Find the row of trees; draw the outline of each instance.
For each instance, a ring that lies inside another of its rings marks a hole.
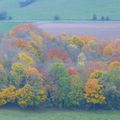
[[[63,33],[59,36],[56,37],[46,32],[44,32],[36,28],[31,24],[23,24],[15,27],[7,36],[3,37],[0,46],[0,84],[0,105],[12,104],[18,105],[21,107],[28,107],[39,106],[63,108],[95,109],[93,108],[102,109],[120,109],[120,66],[119,45],[120,39],[109,41],[101,41],[97,40],[94,36],[78,36],[70,35]]]
[[[101,16],[100,19],[98,18],[96,14],[94,14],[92,18],[92,20],[93,20],[97,21],[95,20],[107,21],[111,20],[109,16]]]
[[[10,15],[9,17],[7,11],[0,11],[0,20],[11,20],[12,18]]]

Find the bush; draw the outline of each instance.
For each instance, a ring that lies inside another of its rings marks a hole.
[[[54,20],[60,20],[60,17],[56,15],[55,17],[54,15]]]
[[[96,21],[97,19],[97,15],[95,13],[92,18],[92,20]]]

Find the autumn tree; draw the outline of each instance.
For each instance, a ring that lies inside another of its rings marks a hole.
[[[93,79],[98,79],[102,77],[100,76],[102,76],[104,72],[100,70],[96,70],[90,74],[90,78]]]
[[[109,69],[111,69],[115,68],[120,67],[120,62],[118,61],[112,61],[114,62],[110,62],[109,66],[108,64]]]
[[[107,44],[109,45],[105,46],[104,51],[103,49],[103,54],[104,56],[108,56],[112,55],[113,51],[113,48],[111,44]]]
[[[9,75],[6,70],[4,66],[2,65],[4,64],[0,64],[0,89],[1,89],[7,86],[9,83],[8,77]]]
[[[11,85],[11,86],[3,88],[0,92],[0,105],[4,105],[8,103],[14,103],[16,99],[16,95],[15,90],[16,90],[15,86]]]
[[[113,108],[118,109],[120,109],[120,91],[119,93],[120,89],[120,67],[116,67],[116,68],[111,69],[106,72],[105,72],[101,78],[101,83],[104,84],[104,92],[106,99],[106,107],[109,109],[115,109]]]
[[[87,102],[87,103],[98,104],[96,103],[101,104],[105,103],[105,97],[103,91],[103,85],[99,83],[97,79],[91,79],[87,81],[85,88],[85,92],[84,96]]]
[[[16,86],[18,88],[24,84],[23,80],[24,81],[25,74],[24,73],[25,67],[22,63],[16,62],[12,64],[10,74],[10,79],[9,77],[10,81],[10,84],[12,84]]]
[[[33,98],[34,96],[32,91],[32,87],[28,84],[25,85],[25,86],[21,88],[16,91],[16,96],[17,102],[20,107],[32,106],[33,104]]]
[[[59,105],[63,107],[64,107],[66,102],[67,102],[66,96],[68,95],[69,89],[69,78],[68,74],[69,75],[67,70],[64,64],[62,63],[54,63],[51,68],[49,72],[48,78],[47,82],[48,81],[49,88],[48,93],[49,99],[53,98],[53,101],[56,102],[57,102],[57,106],[59,106]],[[52,103],[52,100],[51,101]]]
[[[80,76],[76,75],[71,75],[69,79],[69,83],[70,81],[69,85],[70,91],[69,89],[68,98],[68,102],[67,103],[69,107],[80,107],[81,103],[82,105],[81,101],[83,98],[83,87],[84,87],[82,79],[81,80]]]

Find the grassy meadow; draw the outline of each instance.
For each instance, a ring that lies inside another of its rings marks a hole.
[[[21,0],[0,0],[0,11],[6,11],[9,17],[10,16],[11,16],[13,20],[9,24],[9,21],[3,22],[1,20],[0,25],[0,33],[6,33],[16,25],[20,23],[15,21],[18,20],[22,23],[24,22],[24,20],[37,22],[38,21],[53,21],[55,16],[59,16],[60,20],[73,21],[90,21],[92,18],[93,14],[96,14],[99,21],[102,15],[103,16],[109,16],[110,19],[114,21],[119,21],[120,19],[120,11],[119,13],[120,5],[119,7],[120,1],[118,0],[111,0],[107,1],[101,0],[102,1],[96,0],[91,0],[93,1],[87,0],[52,0],[52,2],[48,0],[35,0],[37,1],[25,7],[21,8],[19,6],[19,1]],[[68,3],[69,1],[69,5]]]
[[[0,22],[0,34],[6,34],[7,33],[12,29],[19,24],[22,24],[24,22]]]
[[[35,0],[37,1],[23,8],[19,8],[19,0],[0,0],[0,10],[4,10],[8,12],[8,15],[12,16],[15,21],[15,19],[22,20],[53,20],[54,16],[56,16],[56,15],[60,17],[60,19],[75,20],[85,20],[85,19],[89,20],[92,18],[93,14],[96,14],[98,17],[99,18],[102,16],[108,16],[112,19],[110,20],[120,20],[120,11],[119,13],[120,5],[119,6],[120,2],[119,0],[90,0],[52,0],[53,1],[45,0]]]
[[[24,110],[8,109],[1,109],[0,112],[0,120],[119,120],[120,118],[120,111],[100,111],[94,112],[96,111],[91,112],[83,111],[74,111],[62,110],[64,111],[58,110],[38,110],[30,111]]]

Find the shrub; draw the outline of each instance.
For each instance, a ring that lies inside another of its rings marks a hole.
[[[56,15],[55,17],[54,15],[54,20],[60,20],[60,17]]]
[[[97,20],[97,15],[95,13],[92,18],[92,20],[96,20],[95,21]]]

